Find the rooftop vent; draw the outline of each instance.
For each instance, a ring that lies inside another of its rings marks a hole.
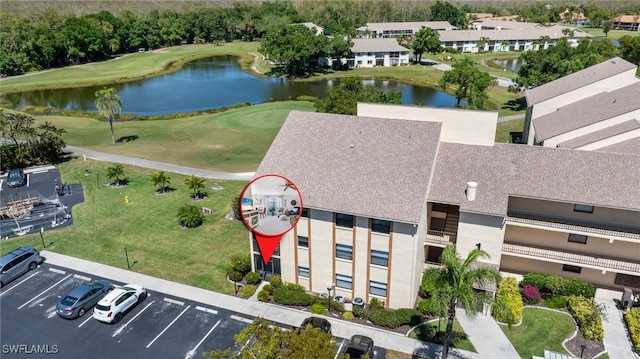
[[[478,184],[477,182],[467,182],[466,196],[468,201],[474,201],[476,197],[477,188]]]

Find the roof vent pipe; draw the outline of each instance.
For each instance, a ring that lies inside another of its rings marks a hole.
[[[476,182],[467,182],[466,196],[468,201],[472,201],[475,200],[476,196],[477,189],[478,183]]]

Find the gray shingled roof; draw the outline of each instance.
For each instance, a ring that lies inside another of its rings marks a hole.
[[[410,50],[398,44],[398,43],[396,38],[371,38],[365,39],[355,38],[351,40],[353,43],[351,50],[354,53],[382,52],[407,52]]]
[[[418,223],[426,201],[427,188],[435,159],[441,127],[440,123],[432,122],[374,118],[292,111],[287,118],[256,172],[256,176],[269,173],[280,174],[292,180],[301,192],[304,206],[402,222]]]
[[[543,27],[540,23],[535,23],[512,21],[507,21],[488,19],[479,19],[472,22],[473,25],[479,25],[489,27],[500,27],[503,29],[533,29]]]
[[[599,122],[634,111],[640,110],[640,81],[633,84],[610,92],[604,92],[569,104],[560,108],[555,111],[543,116],[533,119],[533,125],[535,129],[537,141],[540,141]]]
[[[554,26],[547,28],[525,29],[503,30],[474,30],[438,31],[440,42],[478,41],[482,37],[486,37],[493,41],[507,41],[511,40],[530,41],[538,40],[541,36],[549,36],[552,41],[566,36],[562,32],[562,26]],[[574,34],[573,38],[591,37],[587,33],[577,30]]]
[[[394,22],[372,23],[368,23],[364,26],[357,28],[357,30],[364,31],[368,29],[370,31],[382,31],[405,30],[418,30],[424,27],[430,28],[434,30],[454,30],[458,28],[445,21],[427,21],[425,22]]]
[[[527,105],[531,106],[546,100],[577,89],[613,76],[632,69],[636,69],[638,66],[618,57],[611,59],[548,83],[525,91],[525,96],[527,101]]]
[[[601,148],[595,151],[601,152],[632,155],[640,156],[640,137],[637,137],[624,141],[605,147]]]
[[[534,146],[507,144],[497,144],[493,147],[468,145],[449,143],[441,143],[438,159],[428,199],[435,202],[458,204],[461,211],[500,215],[506,215],[509,196],[529,197],[547,200],[635,210],[640,209],[640,191],[636,188],[640,177],[640,156],[626,155],[588,151],[567,150]],[[464,192],[468,181],[478,182],[476,201],[467,201]]]
[[[597,131],[581,136],[572,139],[558,144],[556,147],[573,149],[602,140],[634,130],[640,129],[640,121],[635,119],[627,121],[611,126],[607,127],[601,130]]]

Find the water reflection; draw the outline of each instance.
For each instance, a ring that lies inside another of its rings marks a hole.
[[[340,80],[323,80],[311,82],[294,82],[276,78],[262,79],[244,72],[240,68],[234,56],[219,56],[190,62],[180,70],[169,74],[122,84],[113,85],[122,101],[122,112],[146,116],[198,111],[227,106],[248,102],[254,104],[266,102],[293,99],[303,95],[325,98],[327,91],[336,86]],[[18,108],[29,105],[44,106],[67,110],[78,110],[88,112],[95,112],[95,92],[103,86],[33,91],[6,95],[7,99]],[[374,85],[380,90],[396,90],[402,92],[403,104],[429,105],[440,107],[455,107],[455,97],[427,87],[403,84],[387,80],[365,80],[364,85]]]
[[[504,69],[514,72],[518,73],[524,61],[519,58],[513,58],[511,59],[496,59],[492,60],[494,63]]]

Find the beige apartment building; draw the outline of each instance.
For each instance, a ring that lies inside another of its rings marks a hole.
[[[253,269],[281,275],[284,281],[301,284],[310,292],[340,295],[350,299],[360,297],[366,302],[378,297],[390,308],[415,306],[423,270],[430,265],[438,265],[443,247],[453,243],[462,257],[477,246],[490,253],[490,259],[482,263],[508,273],[540,272],[587,280],[599,286],[610,288],[630,287],[640,290],[640,156],[509,144],[494,144],[497,114],[490,112],[394,105],[358,104],[358,116],[311,113],[292,111],[285,122],[255,174],[277,173],[291,179],[300,189],[304,211],[297,225],[283,237],[270,263],[263,264],[256,243],[252,243]]]

